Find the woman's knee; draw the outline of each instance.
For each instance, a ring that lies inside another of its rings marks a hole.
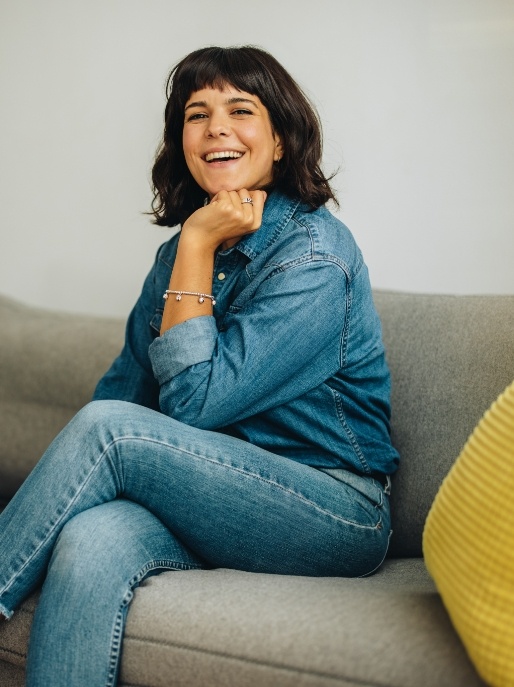
[[[73,419],[70,424],[79,424],[86,428],[99,425],[109,425],[116,417],[125,417],[134,405],[124,401],[112,400],[97,400],[90,402],[80,409]]]
[[[49,568],[53,574],[63,574],[68,578],[75,577],[78,583],[83,576],[97,575],[101,565],[104,570],[108,568],[110,562],[117,563],[116,549],[121,540],[122,534],[116,525],[115,516],[118,502],[114,501],[87,509],[69,520],[60,533],[55,545]]]
[[[97,585],[104,576],[107,584],[113,584],[116,579],[123,585],[134,576],[156,568],[171,569],[183,569],[203,567],[202,563],[165,527],[163,523],[145,508],[128,500],[118,499],[89,509],[72,518],[62,530],[55,545],[48,572],[65,577],[68,584],[72,579],[75,584],[88,585],[91,579]]]

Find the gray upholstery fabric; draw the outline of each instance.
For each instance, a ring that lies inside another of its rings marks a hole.
[[[226,570],[189,572],[185,575],[169,573],[149,579],[136,593],[124,642],[130,650],[123,663],[122,679],[130,683],[137,679],[143,657],[150,652],[155,660],[149,661],[145,684],[166,687],[166,676],[152,669],[167,663],[178,684],[223,686],[260,685],[357,685],[379,684],[412,686],[421,684],[419,676],[425,674],[439,687],[472,687],[481,684],[467,660],[420,560],[413,565],[408,561],[391,561],[375,576],[363,579],[296,578],[244,573]]]
[[[0,660],[0,687],[22,687],[24,684],[25,673],[23,668],[4,661]]]
[[[226,570],[168,573],[148,579],[137,591],[129,613],[123,652],[120,684],[127,686],[294,687],[389,687],[474,687],[482,684],[470,663],[450,623],[419,556],[423,523],[438,487],[482,413],[514,377],[514,296],[457,297],[375,292],[375,300],[382,319],[393,384],[392,437],[402,456],[402,466],[393,483],[394,533],[390,557],[377,575],[357,580],[258,575]],[[96,382],[123,345],[122,321],[41,311],[0,296],[0,506],[10,498],[58,430],[89,400]],[[8,623],[0,623],[0,687],[21,687],[31,620],[37,597],[29,598]]]
[[[0,425],[2,440],[0,444],[0,499],[11,497],[52,439],[80,408],[90,400],[96,382],[119,352],[123,343],[124,323],[120,320],[45,311],[28,307],[5,297],[0,297]]]
[[[401,455],[401,467],[393,482],[392,504],[394,533],[391,545],[390,556],[420,556],[423,525],[436,492],[474,427],[489,406],[514,378],[514,296],[454,296],[409,294],[390,292],[375,292],[375,302],[383,323],[384,339],[392,377],[392,438]]]
[[[389,560],[378,574],[364,579],[304,578],[244,573],[230,570],[171,572],[150,578],[136,591],[127,622],[120,680],[121,685],[239,687],[298,686],[319,687],[376,685],[454,687],[477,687],[483,684],[476,675],[453,629],[421,559]],[[31,616],[37,600],[37,594],[27,601],[9,623],[0,628],[0,658],[21,668],[24,663]]]

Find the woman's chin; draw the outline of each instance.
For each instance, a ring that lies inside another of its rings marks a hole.
[[[238,186],[236,182],[231,183],[225,183],[218,186],[214,186],[207,190],[209,194],[210,198],[212,198],[222,191],[228,191],[226,192],[234,191],[238,191],[242,186]]]

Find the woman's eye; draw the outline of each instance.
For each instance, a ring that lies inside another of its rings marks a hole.
[[[193,113],[187,117],[187,121],[192,121],[200,119],[205,117],[207,116],[203,113]]]
[[[238,109],[233,111],[233,114],[238,115],[251,115],[252,113],[250,110],[246,109]]]

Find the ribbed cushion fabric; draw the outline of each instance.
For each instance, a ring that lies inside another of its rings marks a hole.
[[[426,522],[423,540],[425,562],[435,582],[454,625],[478,671],[487,683],[496,687],[514,687],[514,383],[512,383],[491,407],[480,421],[442,485],[434,501]]]

